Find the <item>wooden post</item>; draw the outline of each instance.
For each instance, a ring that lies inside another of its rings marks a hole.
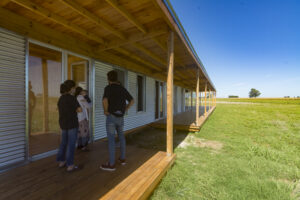
[[[49,131],[49,112],[48,95],[48,72],[47,61],[46,59],[42,59],[42,69],[43,93],[43,132],[46,133]]]
[[[207,83],[205,83],[205,100],[204,107],[205,105],[204,111],[204,115],[206,118],[207,112]]]
[[[213,105],[215,108],[215,100],[216,96],[215,95],[215,90],[213,93]]]
[[[173,154],[173,84],[174,64],[174,34],[172,31],[169,33],[168,44],[168,61],[167,59],[168,66],[167,85],[167,132],[167,155],[169,155],[169,156]]]
[[[199,126],[199,68],[197,71],[197,76],[196,91],[196,126]]]
[[[215,92],[215,107],[216,105],[216,90]]]
[[[202,104],[201,100],[202,102],[202,95],[201,94],[202,92],[200,90],[199,94],[200,98],[199,96],[199,109],[201,114],[201,108]],[[201,116],[199,113],[199,118]]]
[[[212,91],[208,90],[208,111],[210,111],[211,107],[211,101],[210,103],[211,98],[210,94],[211,96],[211,92]]]

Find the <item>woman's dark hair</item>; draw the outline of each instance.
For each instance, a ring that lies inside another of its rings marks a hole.
[[[63,82],[60,86],[60,92],[62,95],[70,91],[70,87],[69,89],[68,86],[64,83]]]
[[[113,70],[111,72],[110,70],[107,74],[107,77],[109,81],[114,82],[116,82],[118,79],[118,75],[117,71]]]
[[[71,88],[75,87],[76,85],[74,81],[72,80],[67,80],[63,83],[71,90]]]
[[[75,91],[75,95],[76,97],[81,93],[79,92],[83,91],[83,88],[81,87],[77,87]]]

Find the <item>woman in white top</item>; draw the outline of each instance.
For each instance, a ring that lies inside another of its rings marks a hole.
[[[87,92],[80,87],[77,87],[76,90],[75,94],[78,102],[80,105],[82,109],[82,112],[78,113],[79,128],[78,135],[78,149],[81,149],[85,151],[88,150],[87,147],[89,140],[89,110],[91,106],[91,104],[86,101],[88,100],[84,97],[87,96]]]

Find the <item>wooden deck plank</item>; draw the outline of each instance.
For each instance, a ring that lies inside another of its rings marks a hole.
[[[101,200],[105,200],[120,199],[125,200],[144,199],[148,197],[152,192],[159,182],[167,170],[172,164],[175,158],[175,155],[171,156],[167,156],[166,152],[159,152],[150,159],[143,165],[127,178],[114,188],[111,191],[101,198]]]
[[[76,151],[75,163],[84,164],[84,168],[78,172],[68,173],[63,169],[58,169],[55,160],[55,156],[52,156],[0,174],[0,183],[1,199],[65,199],[98,199],[109,191],[125,179],[148,160],[156,154],[157,150],[139,148],[139,147],[131,145],[127,146],[127,163],[124,167],[117,163],[117,169],[113,172],[107,172],[99,169],[100,164],[107,161],[108,156],[107,141],[100,141],[91,145],[91,152],[84,152]],[[117,148],[117,157],[119,153]]]
[[[122,194],[125,190],[125,193],[128,192],[127,190],[131,191],[130,190],[129,186],[133,186],[131,184],[127,184],[133,182],[138,182],[147,170],[160,162],[163,158],[163,156],[161,156],[162,152],[158,152],[156,155],[151,158],[151,163],[149,160],[145,163],[132,174],[124,180],[114,188],[107,194],[100,199],[106,200],[111,199],[117,199],[117,198],[120,193]]]
[[[169,157],[170,156],[165,157],[163,161],[160,163],[159,168],[161,169],[159,169],[144,183],[142,187],[131,196],[130,199],[145,199],[150,196],[150,195],[154,190],[163,177],[167,171],[173,164],[175,160],[176,155],[174,153],[173,155]]]

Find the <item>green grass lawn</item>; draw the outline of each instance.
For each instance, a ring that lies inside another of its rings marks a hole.
[[[218,104],[216,109],[202,128],[200,132],[195,134],[190,133],[181,145],[174,150],[177,155],[175,163],[164,178],[150,199],[156,200],[159,199],[190,199],[243,200],[268,199],[273,200],[300,199],[300,111],[299,100],[295,104],[291,103],[261,104]]]
[[[217,101],[226,102],[241,102],[258,103],[264,103],[281,104],[296,104],[300,105],[300,98],[218,98]]]

